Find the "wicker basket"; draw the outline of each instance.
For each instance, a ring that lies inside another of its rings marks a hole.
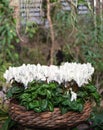
[[[84,110],[81,113],[77,112],[73,112],[71,111],[65,114],[61,115],[60,110],[57,108],[55,108],[53,112],[48,112],[36,113],[33,111],[27,111],[25,108],[25,107],[19,105],[15,102],[13,101],[12,100],[10,104],[9,113],[10,115],[13,120],[18,122],[20,124],[27,127],[42,128],[51,128],[55,129],[53,128],[65,127],[63,126],[68,127],[73,126],[81,122],[86,120],[90,115],[91,111],[91,104],[90,102],[86,102],[84,106]]]

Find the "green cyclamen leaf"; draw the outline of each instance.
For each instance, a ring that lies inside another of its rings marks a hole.
[[[72,101],[70,106],[69,106],[71,109],[72,110],[81,112],[83,109],[83,104],[73,101]]]
[[[57,84],[54,82],[52,83],[51,81],[49,84],[49,87],[53,89],[57,88]]]
[[[31,95],[27,93],[23,93],[20,97],[21,100],[26,100],[24,99],[30,98]]]
[[[48,97],[50,99],[52,95],[52,92],[48,90],[46,90],[47,99]]]
[[[38,100],[34,100],[34,101],[29,103],[29,105],[30,109],[39,108],[40,106],[40,102]]]
[[[32,109],[36,108],[35,107],[33,103],[31,101],[29,104],[29,108]]]
[[[60,109],[62,114],[64,114],[68,112],[68,109],[65,107],[61,107]]]
[[[19,93],[24,91],[24,88],[22,87],[15,86],[11,88],[12,93],[14,94]]]
[[[15,86],[13,87],[12,87],[8,90],[6,94],[7,96],[7,98],[9,98],[13,97],[14,94],[18,94],[24,91],[24,88],[16,86]]]
[[[48,100],[46,99],[44,99],[42,100],[40,106],[41,104],[41,110],[43,111],[47,109],[48,104]]]
[[[71,101],[67,99],[65,100],[61,103],[65,106],[69,106],[71,102],[69,102]]]
[[[86,88],[88,91],[92,93],[97,91],[96,87],[92,85],[87,85]]]
[[[6,94],[7,98],[11,98],[13,95],[11,89],[9,89]]]
[[[54,111],[54,107],[52,103],[52,102],[49,101],[48,106],[50,111],[53,112]]]
[[[99,105],[100,101],[100,96],[98,92],[94,92],[96,93],[91,93],[92,99],[93,97],[97,104],[98,103]]]
[[[77,93],[78,97],[84,98],[82,97],[87,97],[88,95],[89,94],[85,91],[80,91]]]
[[[40,89],[38,92],[40,95],[45,96],[46,94],[46,89]]]
[[[40,107],[38,108],[34,108],[34,111],[38,113],[39,113],[41,112],[41,108]]]

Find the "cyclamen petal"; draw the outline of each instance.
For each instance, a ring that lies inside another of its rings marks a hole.
[[[71,101],[76,101],[77,97],[77,95],[73,90],[72,92],[72,88],[70,88],[71,96],[70,102]]]

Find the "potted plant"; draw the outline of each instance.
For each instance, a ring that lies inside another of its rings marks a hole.
[[[53,127],[54,128],[62,126],[70,126],[75,124],[81,121],[85,120],[89,117],[91,110],[91,105],[94,100],[98,104],[100,100],[100,96],[96,88],[92,83],[92,78],[91,78],[94,72],[94,70],[93,66],[89,63],[85,64],[75,63],[70,63],[66,62],[59,66],[51,65],[49,66],[37,64],[38,65],[30,64],[24,65],[17,67],[10,67],[4,74],[4,78],[7,80],[5,81],[11,83],[11,87],[8,89],[7,93],[7,97],[11,99],[10,108],[9,114],[13,120],[17,121],[23,125],[37,127],[45,127],[49,128]]]

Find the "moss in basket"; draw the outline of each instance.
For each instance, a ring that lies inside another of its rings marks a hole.
[[[8,91],[7,93],[7,97],[10,98],[14,98],[18,101],[20,105],[24,106],[29,110],[33,110],[36,112],[53,111],[55,107],[60,108],[62,114],[63,114],[69,111],[76,111],[81,112],[83,109],[84,103],[89,100],[90,101],[94,101],[99,104],[100,100],[100,96],[95,86],[90,83],[91,76],[94,72],[94,68],[89,63],[85,64],[73,63],[63,63],[65,64],[58,67],[59,66],[50,65],[52,66],[34,65],[25,65],[18,67],[11,67],[5,72],[4,76],[8,82],[11,82],[12,86]]]

